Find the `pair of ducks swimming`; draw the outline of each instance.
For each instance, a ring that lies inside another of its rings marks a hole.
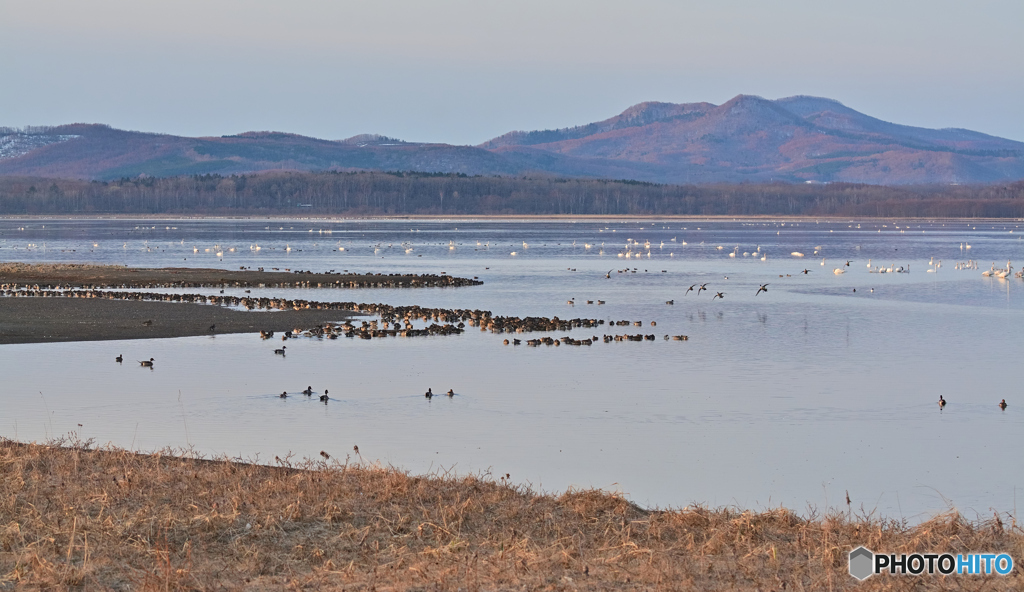
[[[432,389],[428,387],[428,391],[425,394],[425,398],[430,399],[436,395],[432,393]],[[451,389],[445,394],[450,398],[454,397],[455,392]]]
[[[139,361],[140,365],[144,367],[153,367],[154,363],[154,358],[151,358],[148,360]],[[123,355],[119,354],[114,360],[119,364],[123,362]]]
[[[938,402],[940,409],[943,409],[947,403],[941,394]],[[1004,410],[1009,406],[1003,398],[998,405],[1001,410]]]

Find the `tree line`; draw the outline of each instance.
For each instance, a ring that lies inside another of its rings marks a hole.
[[[883,186],[856,184],[749,184],[667,185],[629,181],[532,177],[507,177],[375,172],[277,172],[246,175],[203,175],[163,178],[146,177],[104,182],[82,180],[0,177],[0,215],[94,214],[189,215],[335,215],[358,216],[395,215],[578,215],[799,216],[1005,218],[1024,218],[1024,181],[997,185],[944,186]]]

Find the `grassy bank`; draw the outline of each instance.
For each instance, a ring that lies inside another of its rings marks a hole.
[[[757,513],[697,508],[651,513],[618,496],[596,491],[570,491],[557,496],[540,495],[501,479],[437,475],[425,478],[361,464],[359,454],[268,466],[196,458],[180,454],[141,454],[58,442],[47,446],[0,440],[0,589],[62,588],[140,590],[246,589],[507,590],[849,590],[916,589],[1009,590],[1024,587],[1019,561],[1024,560],[1024,532],[997,519],[978,524],[950,514],[910,528],[901,522],[835,515],[804,518],[782,509]],[[847,552],[860,544],[884,552],[1008,552],[1019,562],[1010,576],[875,576],[860,584],[847,574]]]

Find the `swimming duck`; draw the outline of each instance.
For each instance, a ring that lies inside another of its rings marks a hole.
[[[287,398],[287,396],[288,396],[286,391],[285,391],[281,393],[282,394],[278,396],[281,398]]]
[[[455,393],[454,393],[453,389],[451,389],[447,392],[447,396],[450,398],[452,398],[453,397]]]
[[[307,396],[311,396],[313,393],[311,386],[307,386],[307,389],[303,390],[302,393]]]
[[[1002,399],[1000,403],[999,402],[999,406],[1001,410],[1005,410],[1008,405],[1007,404],[1005,400],[1006,399]]]
[[[425,398],[429,399],[433,397],[434,396],[430,387],[425,394]]]
[[[123,361],[123,356],[119,354],[115,359],[116,362],[118,363],[122,363]]]
[[[944,408],[946,406],[946,402],[941,394],[939,400],[939,405],[940,409]]]
[[[139,361],[140,365],[144,367],[152,367],[154,364],[154,358],[151,358],[148,360]]]
[[[328,392],[327,388],[326,390],[325,388],[324,394],[319,397],[320,401],[325,403],[326,404],[329,399]]]
[[[281,346],[283,347],[279,349],[275,349],[274,352],[276,355],[280,355],[284,356],[285,354],[286,346]]]

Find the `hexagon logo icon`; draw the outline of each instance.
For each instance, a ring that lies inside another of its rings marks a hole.
[[[873,552],[865,547],[860,546],[849,553],[849,574],[862,582],[873,574]]]

